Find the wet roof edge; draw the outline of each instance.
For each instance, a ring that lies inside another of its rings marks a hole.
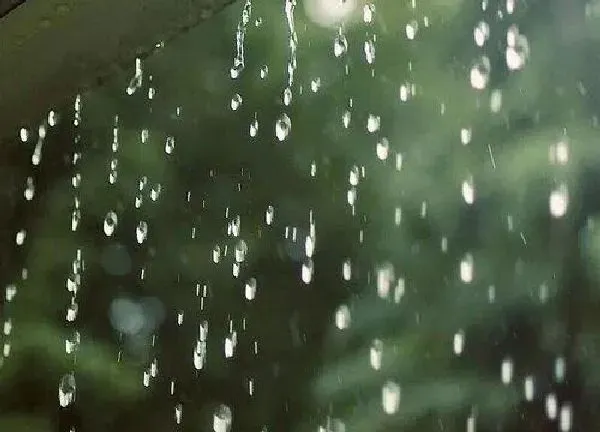
[[[151,53],[160,41],[167,41],[207,19],[236,0],[190,0],[182,1],[148,0],[29,0],[13,8],[0,19],[0,137],[13,135],[19,127],[39,121],[50,108],[63,105],[66,100],[80,91],[94,87],[123,67],[132,67],[136,57],[143,57]]]

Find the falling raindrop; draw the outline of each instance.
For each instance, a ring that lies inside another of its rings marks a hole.
[[[389,154],[389,143],[388,139],[384,137],[385,138],[383,138],[377,142],[376,148],[376,152],[377,156],[380,160],[386,160]]]
[[[391,415],[397,413],[399,409],[401,394],[401,390],[399,385],[395,382],[391,381],[387,381],[382,388],[382,403],[383,409],[386,414]]]
[[[335,37],[334,41],[334,45],[333,48],[335,57],[340,57],[346,53],[348,48],[348,43],[346,37],[342,32],[342,30],[340,27],[339,34]]]
[[[549,199],[549,208],[551,216],[555,218],[560,218],[564,217],[567,211],[569,201],[567,185],[563,184],[551,192]]]
[[[463,330],[459,330],[454,336],[453,342],[453,346],[454,352],[457,355],[461,355],[464,349],[465,339],[465,335]]]
[[[267,65],[263,65],[260,70],[260,78],[262,79],[266,79],[268,75],[269,71],[269,69]]]
[[[471,85],[474,89],[481,90],[485,89],[489,81],[491,69],[491,64],[489,59],[487,56],[483,56],[475,62],[471,69],[470,74],[470,81]]]
[[[113,235],[115,230],[117,226],[118,220],[117,214],[113,211],[109,211],[105,217],[104,222],[104,232],[107,237],[109,237]]]
[[[284,112],[277,120],[275,126],[275,134],[277,138],[280,142],[284,141],[288,136],[290,132],[291,128],[291,121],[289,117]]]
[[[390,262],[386,262],[377,267],[376,272],[376,277],[377,291],[378,295],[382,298],[387,298],[389,294],[390,290],[395,279],[395,275],[394,266]]]
[[[64,375],[61,379],[59,383],[58,395],[59,399],[59,405],[64,408],[70,405],[75,401],[76,391],[76,385],[75,376],[72,372]]]
[[[313,276],[314,269],[314,265],[312,259],[309,258],[305,259],[305,260],[302,265],[301,276],[302,281],[306,284],[307,284],[311,283]]]
[[[474,30],[474,39],[477,46],[483,47],[489,37],[490,31],[489,26],[485,21],[480,21],[476,26]]]
[[[418,29],[418,21],[414,20],[407,24],[405,29],[406,35],[409,40],[413,40],[415,37],[417,33]]]
[[[510,358],[506,358],[502,361],[501,368],[501,380],[504,385],[507,385],[511,383],[513,376],[513,360]]]
[[[367,128],[368,132],[373,133],[377,132],[379,130],[380,126],[380,117],[372,114],[369,114],[367,121]]]
[[[371,39],[367,39],[364,43],[364,52],[365,58],[368,64],[373,64],[375,60],[376,51],[375,42]]]
[[[173,136],[169,136],[166,138],[165,145],[165,153],[169,155],[173,153],[175,146],[175,139]]]
[[[342,305],[335,311],[335,324],[338,329],[342,330],[346,329],[350,326],[351,318],[350,308],[346,305]]]
[[[213,428],[214,432],[229,432],[231,428],[232,422],[232,410],[227,405],[221,404],[216,409],[214,413],[213,420]]]
[[[371,367],[375,370],[380,370],[382,365],[383,353],[384,346],[383,341],[379,339],[376,339],[372,341],[370,348],[370,353],[369,358]]]
[[[246,282],[245,287],[245,298],[248,300],[254,300],[254,299],[256,295],[257,285],[257,281],[255,278],[251,278]]]
[[[237,92],[232,98],[230,104],[232,110],[235,111],[242,105],[243,100],[241,96]]]
[[[275,210],[273,206],[271,205],[270,204],[267,208],[265,215],[265,221],[267,225],[272,225],[274,218]]]
[[[474,271],[474,264],[472,255],[467,253],[461,261],[460,266],[460,279],[465,283],[470,283],[473,281]]]
[[[146,239],[148,234],[148,226],[146,222],[144,221],[140,221],[137,226],[136,229],[136,239],[138,244],[142,244]]]
[[[245,241],[244,240],[240,240],[236,243],[235,250],[235,258],[236,262],[240,263],[244,261],[245,261],[247,252],[248,251],[248,247]]]
[[[291,88],[289,86],[284,89],[282,98],[285,106],[289,106],[291,104],[293,96]]]

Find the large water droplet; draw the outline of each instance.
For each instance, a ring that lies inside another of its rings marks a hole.
[[[221,404],[216,409],[213,418],[213,428],[214,432],[229,432],[231,428],[232,422],[232,410],[227,405]]]
[[[277,138],[280,142],[284,141],[288,136],[290,132],[291,128],[291,119],[284,112],[277,120],[275,126],[275,134]]]
[[[107,237],[109,237],[113,235],[118,223],[118,218],[117,214],[113,211],[109,211],[105,217],[104,222],[104,232]]]
[[[59,383],[58,393],[59,401],[59,405],[62,407],[66,407],[70,405],[74,402],[76,394],[76,384],[75,375],[72,373],[66,373],[61,379]]]

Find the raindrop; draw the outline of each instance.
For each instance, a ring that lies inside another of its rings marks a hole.
[[[372,22],[374,13],[375,12],[375,8],[374,4],[370,3],[372,4],[365,4],[363,8],[363,21],[368,24]]]
[[[118,223],[118,219],[117,214],[113,211],[109,211],[105,217],[104,222],[104,232],[107,237],[109,237],[113,235]]]
[[[343,113],[342,118],[342,123],[344,127],[345,128],[347,129],[349,127],[351,119],[351,112],[347,110]]]
[[[382,388],[382,403],[383,409],[386,414],[391,415],[397,413],[399,409],[401,395],[401,391],[400,386],[396,383],[392,381],[387,381]]]
[[[288,136],[290,132],[291,128],[291,121],[289,117],[285,113],[280,116],[276,122],[275,127],[275,134],[277,138],[280,142],[284,141]]]
[[[273,206],[271,205],[270,204],[267,208],[265,215],[265,221],[267,225],[272,225],[274,218],[275,210]]]
[[[376,276],[377,292],[380,298],[387,298],[389,294],[390,290],[395,279],[395,275],[394,266],[390,262],[386,262],[379,266],[376,270]]]
[[[148,226],[146,222],[144,221],[140,221],[137,226],[136,229],[136,239],[138,243],[138,244],[142,244],[146,239],[148,234]]]
[[[351,169],[350,171],[349,178],[349,183],[353,186],[357,186],[359,182],[360,176],[360,170],[358,166],[354,165]]]
[[[454,352],[457,355],[461,355],[464,349],[465,339],[465,335],[463,330],[459,330],[454,336],[453,342],[453,346]]]
[[[462,145],[466,145],[470,143],[472,138],[472,132],[470,128],[462,128],[460,134],[460,138]]]
[[[559,418],[560,432],[567,432],[571,430],[572,424],[572,408],[571,404],[567,403],[561,406]]]
[[[241,96],[237,92],[232,98],[230,104],[232,110],[235,111],[242,105],[243,100]]]
[[[346,38],[344,34],[342,34],[341,28],[339,34],[335,37],[334,42],[334,46],[333,48],[335,57],[339,57],[338,58],[346,53],[348,48],[348,43]]]
[[[255,137],[257,135],[259,126],[259,123],[257,118],[254,118],[249,127],[249,133],[251,137]]]
[[[235,248],[235,259],[237,263],[241,263],[241,262],[245,261],[247,252],[248,251],[248,247],[245,241],[243,240],[239,240],[236,245]]]
[[[373,133],[377,132],[379,130],[380,126],[380,117],[372,114],[369,114],[367,121],[367,128],[368,132]]]
[[[319,90],[321,86],[321,82],[320,78],[316,78],[311,81],[311,90],[313,93],[317,93]]]
[[[221,249],[219,245],[215,245],[212,252],[212,258],[214,263],[219,263],[221,255]]]
[[[343,262],[342,267],[342,276],[343,280],[348,281],[351,279],[352,275],[352,268],[350,259],[347,259]]]
[[[508,385],[512,380],[513,376],[513,362],[511,358],[506,358],[502,361],[501,368],[501,380],[504,385]]]
[[[508,29],[507,36],[507,46],[505,54],[506,63],[509,70],[518,70],[523,68],[529,56],[529,44],[527,38],[523,35],[518,33],[518,29],[514,26],[512,26]]]
[[[475,190],[472,178],[467,180],[466,180],[462,183],[462,187],[461,189],[463,198],[466,204],[471,205],[474,203],[475,197]]]
[[[197,341],[194,349],[193,358],[194,366],[196,370],[200,370],[204,367],[206,360],[206,353],[207,355],[206,346],[206,341],[199,340],[201,341]]]
[[[289,86],[285,88],[283,92],[283,102],[285,106],[289,106],[291,104],[293,96],[291,88]]]
[[[382,365],[382,361],[384,345],[382,340],[376,339],[372,341],[370,348],[370,353],[369,358],[371,367],[375,370],[380,370]]]
[[[490,32],[489,26],[485,21],[480,21],[476,26],[473,33],[474,39],[477,46],[482,47],[488,39]]]
[[[29,137],[29,131],[25,128],[21,128],[20,131],[20,140],[24,143],[28,141]]]
[[[568,206],[569,199],[568,198],[568,190],[566,185],[562,184],[556,189],[551,192],[549,199],[549,206],[550,214],[555,218],[562,218],[566,214]]]
[[[166,138],[165,145],[165,153],[170,155],[171,154],[173,153],[175,146],[175,139],[173,136],[169,136]]]
[[[545,408],[547,417],[552,420],[556,419],[558,411],[558,404],[556,395],[553,393],[551,393],[546,396],[545,401]]]
[[[229,432],[231,428],[232,422],[232,410],[227,405],[221,404],[216,409],[214,413],[213,420],[213,428],[214,432]]]
[[[346,305],[342,305],[335,311],[335,324],[338,329],[343,330],[347,329],[349,327],[351,320],[350,308]]]
[[[17,288],[16,285],[11,285],[13,284],[6,286],[5,291],[5,298],[7,302],[11,302],[14,298],[17,292]]]
[[[381,160],[386,160],[389,154],[389,143],[388,139],[384,137],[379,141],[377,143],[376,147],[376,151],[377,157]]]
[[[312,259],[308,258],[302,263],[301,277],[302,281],[306,284],[307,284],[311,283],[313,276],[314,269],[314,265]]]
[[[175,407],[175,418],[176,424],[181,424],[183,412],[183,407],[181,403],[178,403]]]
[[[405,29],[407,38],[410,40],[414,40],[418,30],[418,22],[414,20],[407,24]]]
[[[490,74],[491,70],[491,64],[489,59],[487,56],[483,56],[475,62],[471,69],[470,74],[470,81],[471,85],[474,89],[481,90],[485,89],[489,81]]]
[[[375,60],[376,51],[375,42],[371,39],[369,39],[364,42],[364,50],[365,58],[368,64],[373,64]]]
[[[470,283],[473,281],[474,271],[474,265],[473,258],[471,254],[466,254],[461,261],[460,266],[460,279],[465,283]]]
[[[267,65],[263,65],[260,70],[260,78],[263,79],[267,78],[269,71],[269,69]]]
[[[80,334],[78,331],[74,331],[72,337],[65,340],[65,351],[67,354],[71,354],[77,351],[79,347],[81,339]]]
[[[257,286],[257,282],[255,278],[251,278],[246,282],[245,287],[245,298],[248,300],[252,300],[255,298],[256,294]]]
[[[535,387],[534,384],[534,380],[532,376],[526,376],[524,382],[524,392],[526,401],[531,402],[534,398]]]
[[[66,373],[61,379],[59,383],[58,395],[59,399],[59,403],[62,408],[66,407],[70,405],[74,402],[76,394],[76,384],[75,377],[73,373]]]

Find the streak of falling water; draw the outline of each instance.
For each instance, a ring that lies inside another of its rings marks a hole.
[[[113,211],[109,211],[106,216],[104,220],[104,232],[107,237],[109,237],[113,235],[115,230],[117,226],[118,220],[117,214]]]
[[[238,25],[236,35],[236,52],[230,72],[231,78],[235,79],[239,77],[245,66],[245,57],[244,48],[247,25],[251,18],[252,4],[251,0],[246,0],[243,7],[242,13],[242,17]]]
[[[135,63],[135,71],[134,75],[131,79],[126,91],[127,95],[132,95],[142,86],[143,82],[143,72],[142,61],[140,58],[136,58]]]
[[[282,142],[287,138],[291,130],[291,119],[284,112],[277,120],[275,126],[275,134],[278,140]]]

